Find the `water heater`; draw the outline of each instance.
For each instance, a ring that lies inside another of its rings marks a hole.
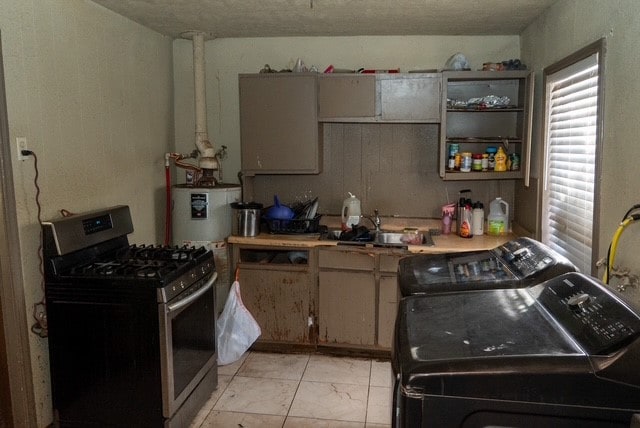
[[[241,195],[241,186],[233,184],[219,184],[214,187],[195,187],[183,185],[175,186],[172,193],[173,198],[172,221],[172,241],[174,245],[209,245],[216,242],[223,241],[231,234],[232,226],[232,214],[231,203],[240,201]]]
[[[212,250],[218,274],[218,280],[215,287],[215,309],[218,316],[224,307],[232,279],[229,264],[229,255],[225,240],[232,232],[232,217],[233,213],[230,204],[241,200],[241,189],[240,185],[218,184],[214,187],[197,187],[182,185],[177,185],[173,188],[172,195],[173,208],[172,213],[172,241],[174,245],[204,246]]]

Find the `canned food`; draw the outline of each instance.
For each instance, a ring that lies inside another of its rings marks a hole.
[[[475,171],[482,171],[482,154],[473,154],[472,159],[472,170]]]
[[[520,169],[520,158],[518,154],[516,153],[514,153],[510,155],[511,165],[511,170],[516,171]]]
[[[487,153],[483,153],[485,154],[482,154],[481,167],[482,165],[482,171],[488,171],[489,167],[489,156]]]
[[[469,172],[471,171],[472,161],[472,154],[469,152],[464,152],[460,155],[462,156],[460,170],[462,172]]]

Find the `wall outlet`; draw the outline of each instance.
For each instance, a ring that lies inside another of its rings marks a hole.
[[[18,137],[16,138],[17,148],[17,156],[18,160],[22,160],[22,161],[26,160],[29,156],[22,155],[22,150],[28,150],[26,137]]]

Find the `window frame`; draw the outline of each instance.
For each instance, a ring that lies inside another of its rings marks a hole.
[[[538,238],[542,239],[543,222],[544,218],[542,211],[545,205],[544,200],[546,181],[546,169],[548,158],[549,103],[547,86],[551,76],[595,54],[598,59],[598,98],[597,102],[596,137],[593,204],[592,251],[590,265],[591,272],[583,272],[592,275],[597,275],[596,263],[599,258],[600,209],[602,172],[602,155],[604,151],[604,109],[606,40],[602,38],[543,69],[543,92],[542,97],[543,105],[541,143],[541,154],[542,158],[539,164],[539,171],[540,183],[538,187],[538,205],[540,209],[538,216]]]

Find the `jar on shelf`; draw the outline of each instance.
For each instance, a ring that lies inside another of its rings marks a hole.
[[[486,152],[488,156],[488,170],[492,172],[495,168],[495,156],[497,152],[497,148],[493,146],[489,146],[491,147],[487,147]]]
[[[489,169],[489,156],[487,153],[483,153],[482,156],[481,164],[482,168],[482,171],[488,171]]]
[[[470,152],[465,152],[461,153],[461,162],[460,171],[463,172],[469,172],[471,171],[472,163],[472,153]]]
[[[475,171],[482,171],[482,154],[473,154],[472,157],[472,170]]]
[[[459,144],[455,143],[451,143],[449,146],[449,156],[455,156],[459,151]]]
[[[516,171],[520,169],[520,158],[519,154],[515,153],[514,153],[510,155],[511,165],[510,169],[513,171]]]

